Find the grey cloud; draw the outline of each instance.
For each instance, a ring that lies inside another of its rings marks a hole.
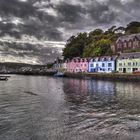
[[[78,20],[81,19],[81,14],[84,14],[85,13],[85,9],[83,8],[79,5],[74,5],[63,2],[60,3],[60,4],[56,6],[56,8],[58,12],[59,15],[60,13],[60,19],[58,19],[62,22],[66,22],[73,23],[80,21]]]
[[[129,1],[127,0],[123,1],[119,0],[113,1],[114,0],[109,0],[108,2],[109,8],[110,6],[116,15],[114,20],[114,24],[115,22],[116,24],[125,26],[127,24],[132,21],[136,21],[134,20],[139,21],[140,19],[140,14],[139,16],[140,10],[140,4],[139,0],[129,0]]]
[[[52,61],[61,55],[59,51],[56,47],[51,47],[48,43],[48,47],[45,47],[39,44],[22,43],[18,43],[14,42],[13,43],[5,42],[0,42],[0,52],[3,54],[10,55],[18,57],[23,57],[24,60],[24,57],[28,56],[29,57],[34,57],[38,58],[38,59],[41,63],[54,62]]]
[[[35,7],[33,7],[33,5],[29,2],[21,2],[17,0],[0,0],[0,15],[2,16],[6,16],[13,15],[19,17],[27,17],[31,15],[35,15],[36,11]]]
[[[17,28],[14,24],[10,23],[3,24],[5,23],[0,22],[0,36],[3,36],[8,35],[13,36],[17,38],[20,38],[20,34],[17,30],[13,30]]]
[[[0,37],[9,35],[14,37],[19,38],[23,35],[35,36],[36,38],[54,41],[64,41],[68,39],[72,34],[76,34],[82,31],[89,31],[99,27],[101,27],[105,29],[113,25],[120,25],[125,26],[129,22],[135,20],[140,21],[140,4],[139,0],[124,0],[124,3],[120,0],[106,0],[102,1],[98,0],[73,0],[69,1],[63,0],[60,1],[56,0],[28,0],[25,2],[18,0],[0,0]],[[19,48],[16,46],[11,47],[8,43],[9,48],[15,48],[16,51],[21,51],[22,49],[25,55],[25,50],[30,50],[33,54],[38,53],[38,48],[41,48],[42,50],[39,55],[46,57],[43,52],[51,52],[48,50],[44,51],[41,46],[35,47],[37,46],[32,46],[25,44]],[[15,25],[12,20],[15,18],[19,18],[22,22]],[[50,10],[50,12],[47,11]]]
[[[51,24],[51,21],[48,23],[44,21],[44,22],[41,21],[37,19],[36,18],[34,22],[34,20],[26,21],[25,21],[24,25],[22,25],[21,24],[20,29],[22,33],[22,34],[33,35],[40,39],[43,38],[49,40],[53,40],[57,41],[58,40],[62,40],[61,34],[60,30],[59,32],[55,25],[54,26],[52,22]]]
[[[38,1],[39,0],[28,0],[27,2],[23,2],[16,0],[1,0],[0,3],[0,16],[2,19],[2,21],[0,21],[0,34],[1,36],[8,35],[13,36],[19,38],[22,34],[32,35],[38,38],[46,38],[49,40],[62,40],[61,34],[57,29],[56,27],[57,23],[54,17],[48,14],[41,11],[40,12],[38,7],[33,6],[34,3]],[[12,18],[17,17],[23,19],[23,23],[18,25],[14,25],[13,23],[10,23]],[[18,31],[13,30],[16,28]]]
[[[111,24],[119,24],[128,22],[134,20],[140,20],[139,11],[140,13],[140,4],[139,0],[127,1],[125,1],[125,5],[121,0],[106,0],[101,2],[96,0],[78,0],[74,2],[69,3],[68,1],[64,1],[64,0],[59,2],[54,0],[27,0],[27,2],[22,2],[19,0],[1,0],[0,3],[0,13],[1,17],[17,17],[21,18],[24,22],[24,23],[17,26],[9,23],[5,25],[1,23],[0,25],[1,35],[9,34],[18,37],[22,34],[33,35],[37,37],[38,38],[42,38],[42,37],[46,38],[50,40],[63,40],[62,35],[64,33],[59,31],[60,27],[65,29],[66,32],[70,30],[70,29],[74,31],[73,34],[78,31],[89,28],[87,27],[95,28],[100,25],[107,26],[105,25],[111,26]],[[51,7],[57,14],[57,16],[50,15],[49,13],[45,12],[45,9],[49,9]],[[14,29],[17,28],[17,31],[12,29]],[[41,4],[44,3],[46,4]]]
[[[96,2],[98,1],[94,1],[91,6],[90,4],[89,7],[87,11],[92,18],[93,22],[95,22],[97,24],[108,24],[112,22],[114,20],[115,20],[116,15],[114,11],[111,10],[113,9],[110,9],[108,2],[107,4]]]
[[[136,19],[140,20],[139,12],[140,12],[139,8],[140,6],[139,0],[129,1],[125,1],[125,4],[120,1],[122,0],[106,0],[102,2],[95,0],[77,0],[77,2],[73,2],[69,3],[66,1],[55,2],[55,0],[51,1],[52,0],[29,0],[26,2],[22,2],[19,0],[1,0],[0,3],[0,13],[1,17],[18,17],[22,19],[23,20],[23,24],[17,25],[10,24],[10,22],[6,24],[3,24],[1,20],[0,26],[1,34],[2,35],[8,34],[16,37],[20,37],[21,34],[33,35],[37,37],[38,38],[45,38],[49,40],[64,40],[67,38],[62,38],[64,32],[60,32],[59,28],[64,28],[66,32],[70,30],[72,30],[74,35],[76,33],[75,32],[89,28],[95,28],[100,25],[107,26],[111,26],[111,24],[119,24],[128,22]],[[51,7],[57,14],[57,16],[50,15],[50,14],[42,10],[43,9],[48,9]],[[46,4],[41,4],[44,3]],[[16,29],[18,30],[13,30]]]

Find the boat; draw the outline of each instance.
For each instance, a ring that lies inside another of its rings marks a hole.
[[[64,77],[64,73],[62,72],[56,72],[58,73],[54,74],[54,77]]]
[[[9,76],[0,76],[0,81],[7,81]]]

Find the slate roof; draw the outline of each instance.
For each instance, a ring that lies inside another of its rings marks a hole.
[[[120,59],[126,59],[131,58],[129,59],[136,58],[140,58],[140,52],[135,52],[133,53],[121,53],[119,57],[117,58]]]
[[[136,34],[134,34],[122,36],[117,39],[116,44],[120,39],[122,42],[126,41],[133,40],[135,37],[139,39],[140,41],[140,33]]]
[[[114,55],[115,56],[106,56],[96,57],[91,59],[90,62],[94,62],[105,61],[115,61],[116,60],[118,56]]]

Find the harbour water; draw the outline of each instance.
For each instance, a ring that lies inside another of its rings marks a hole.
[[[23,76],[14,75],[7,81],[0,81],[0,140],[140,140],[140,83],[122,82],[115,82],[96,80],[98,81],[90,80],[82,80],[76,79],[58,78],[38,76]]]

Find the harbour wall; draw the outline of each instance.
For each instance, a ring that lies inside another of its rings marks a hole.
[[[84,79],[101,80],[105,80],[118,81],[128,81],[133,82],[131,81],[140,82],[140,74],[128,74],[112,73],[65,73],[65,76],[69,78],[73,78]]]

